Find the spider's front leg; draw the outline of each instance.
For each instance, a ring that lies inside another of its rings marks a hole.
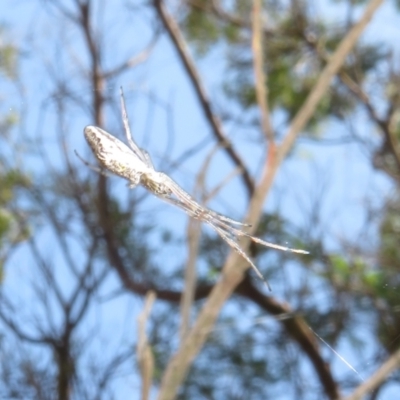
[[[144,160],[147,166],[148,167],[153,170],[155,170],[152,160],[149,153],[145,150],[141,148],[140,150],[141,150]]]

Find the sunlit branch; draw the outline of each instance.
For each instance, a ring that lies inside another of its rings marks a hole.
[[[243,170],[243,178],[250,197],[254,190],[254,182],[249,173],[242,159],[236,151],[224,132],[220,119],[215,114],[212,109],[212,105],[204,87],[200,76],[190,55],[185,41],[177,23],[168,13],[162,0],[153,0],[154,7],[158,14],[175,47],[189,77],[192,83],[207,120],[210,124],[213,134],[226,151],[233,162]]]
[[[193,360],[202,347],[225,302],[230,296],[235,288],[243,278],[244,271],[249,267],[239,258],[237,254],[231,253],[224,267],[221,279],[214,287],[210,295],[207,299],[192,329],[176,353],[170,361],[163,377],[158,398],[160,400],[172,400],[176,395],[178,388],[182,383]],[[286,136],[278,151],[278,156],[272,165],[266,166],[262,179],[255,192],[249,208],[247,222],[256,224],[261,214],[265,198],[270,189],[278,167],[292,147],[299,133],[306,125],[315,111],[320,101],[328,89],[333,77],[337,72],[356,42],[370,19],[383,0],[371,0],[366,7],[363,15],[360,20],[348,33],[342,41],[324,69],[314,87],[291,124]],[[250,242],[244,238],[240,245],[247,247]],[[333,399],[333,393],[327,393]]]
[[[148,342],[146,331],[146,324],[149,318],[152,307],[156,297],[155,292],[149,291],[146,296],[144,306],[142,311],[137,318],[138,326],[138,337],[136,351],[142,381],[141,396],[141,400],[148,400],[150,392],[152,379],[154,370],[154,357],[150,346]]]
[[[319,102],[325,93],[333,78],[338,72],[343,63],[363,31],[371,19],[378,7],[382,4],[383,0],[371,0],[366,7],[364,14],[358,23],[355,24],[346,35],[330,58],[327,64],[320,75],[315,85],[301,108],[296,115],[291,124],[283,142],[280,147],[278,153],[279,162],[285,157],[292,147],[299,133],[306,125],[312,116]]]
[[[264,65],[262,33],[262,13],[261,0],[253,0],[252,27],[252,39],[253,61],[255,80],[255,90],[261,116],[261,122],[262,130],[268,141],[270,146],[274,146],[274,135],[270,117],[270,112],[268,104],[268,93],[267,78],[264,72]]]

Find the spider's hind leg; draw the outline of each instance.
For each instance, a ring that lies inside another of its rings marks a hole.
[[[184,202],[190,204],[194,212],[198,212],[202,214],[214,222],[225,227],[230,224],[245,227],[250,227],[251,225],[234,220],[219,213],[202,206],[188,193],[179,186],[175,181],[168,177],[166,183],[170,188],[177,198],[181,200],[184,199],[183,203]]]
[[[216,218],[224,223],[245,227],[251,227],[251,224],[243,223],[239,221],[232,219],[224,215],[219,213],[212,210],[207,209],[212,216],[216,217]]]
[[[247,261],[258,277],[265,285],[270,291],[272,290],[268,282],[261,273],[260,271],[250,258],[240,246],[236,239],[229,230],[228,232],[221,228],[209,222],[208,222],[216,231],[225,242],[240,255],[243,259]]]

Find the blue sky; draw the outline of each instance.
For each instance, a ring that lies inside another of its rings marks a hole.
[[[301,225],[310,217],[304,211],[313,212],[313,204],[310,195],[313,191],[324,190],[326,194],[321,216],[322,222],[330,230],[311,232],[311,236],[323,234],[331,246],[336,246],[340,238],[351,238],[360,233],[364,219],[363,202],[374,193],[387,193],[391,187],[385,178],[368,167],[358,145],[336,146],[322,146],[301,140],[293,158],[287,162],[278,176],[272,193],[264,207],[269,210],[280,209],[284,215],[296,224]],[[171,46],[165,36],[159,42],[149,61],[122,77],[114,86],[124,86],[133,134],[139,145],[145,144],[157,167],[163,167],[175,159],[186,150],[210,135],[209,128],[197,106],[197,101]],[[79,34],[68,25],[58,25],[40,1],[6,1],[2,18],[9,28],[8,36],[22,50],[21,65],[21,77],[27,114],[24,120],[24,127],[28,137],[33,138],[39,133],[46,141],[54,166],[59,165],[56,130],[56,110],[46,99],[55,86],[48,76],[49,67],[56,76],[69,75],[75,92],[86,98],[90,95],[88,87],[79,77],[80,69],[71,63],[72,59],[86,61]],[[108,3],[103,32],[108,48],[104,63],[110,66],[125,58],[127,54],[135,54],[147,44],[150,37],[147,23],[149,19],[147,13],[120,12],[120,3],[115,2],[111,7]],[[109,333],[117,330],[121,334],[114,337],[110,350],[118,347],[120,341],[131,339],[136,330],[136,315],[143,305],[140,299],[124,296],[103,304],[89,315],[87,326],[101,326],[101,340],[93,346],[104,350],[104,340],[109,344]],[[30,314],[33,301],[30,284],[34,278],[31,274],[26,251],[22,248],[8,263],[5,282],[7,290],[18,295],[22,313]],[[90,155],[82,134],[84,125],[93,124],[88,113],[84,114],[76,107],[71,107],[63,128],[72,159],[79,164],[73,153],[74,148],[86,156]],[[184,235],[187,219],[183,213],[149,197],[143,207],[143,212],[151,210],[153,222],[158,226],[173,227],[177,235]],[[216,209],[241,219],[246,205],[246,197],[238,181],[232,181],[211,204]],[[399,34],[397,20],[387,2],[366,32],[365,38],[390,42]],[[199,68],[209,94],[221,101],[218,91],[218,83],[224,71],[222,48],[199,62]],[[257,144],[248,144],[248,132],[242,132],[234,126],[228,126],[227,131],[254,173],[258,171],[263,151]],[[210,148],[206,149],[175,170],[172,175],[188,191],[192,191],[196,174]],[[212,188],[231,171],[232,165],[222,153],[214,160],[207,178],[207,186]],[[160,250],[159,257],[172,262],[178,256],[185,259],[186,247]],[[332,139],[346,134],[345,126],[332,123],[322,127]],[[138,380],[122,380],[118,391],[121,399],[138,386]],[[109,110],[107,117],[107,127],[116,133],[120,115]],[[13,87],[9,87],[10,108],[20,109],[23,104]],[[148,93],[155,94],[162,104],[169,104],[172,111],[169,120],[165,107],[149,103]],[[356,129],[371,136],[370,128],[361,115]],[[109,293],[118,287],[118,281],[112,274],[103,293]],[[37,157],[32,157],[28,168],[42,172],[42,165]],[[117,182],[115,177],[115,189],[125,199],[127,189],[124,182]],[[172,149],[168,147],[168,122],[172,122],[174,137]],[[41,243],[44,249],[52,237],[51,231],[44,229]],[[340,372],[348,370],[339,360],[335,366]],[[346,357],[351,357],[351,350],[345,346],[342,350]],[[57,249],[47,255],[58,259]],[[60,271],[60,279],[68,280],[68,275]],[[282,296],[284,289],[280,293],[279,286],[274,289],[277,296]],[[117,98],[119,93],[115,90],[108,94]],[[330,13],[321,6],[317,11]],[[150,104],[154,107],[153,114],[149,114]],[[282,279],[291,275],[283,271]],[[169,148],[167,159],[164,151]],[[252,140],[258,136],[254,131]]]

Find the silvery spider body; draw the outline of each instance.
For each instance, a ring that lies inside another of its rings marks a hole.
[[[161,173],[156,173],[150,164],[151,160],[148,158],[144,158],[142,152],[138,155],[131,149],[121,141],[104,130],[98,127],[92,126],[87,126],[84,130],[84,135],[94,154],[102,166],[109,171],[128,180],[131,188],[141,184],[149,190],[158,195],[167,195],[172,193],[163,183],[165,179],[165,174]]]
[[[131,189],[140,184],[163,200],[182,209],[190,216],[208,224],[220,235],[223,240],[243,257],[251,266],[259,277],[268,285],[260,272],[252,261],[240,246],[237,240],[241,237],[246,237],[259,244],[280,250],[303,254],[309,254],[303,250],[290,248],[267,242],[249,234],[242,229],[247,225],[224,216],[201,205],[166,174],[155,170],[149,154],[144,150],[139,148],[133,140],[131,134],[121,88],[121,101],[123,122],[129,147],[118,139],[99,127],[87,126],[84,130],[85,137],[101,166],[110,172],[128,180]],[[104,174],[102,170],[96,167],[91,168]],[[86,161],[82,159],[85,164],[91,166]]]

